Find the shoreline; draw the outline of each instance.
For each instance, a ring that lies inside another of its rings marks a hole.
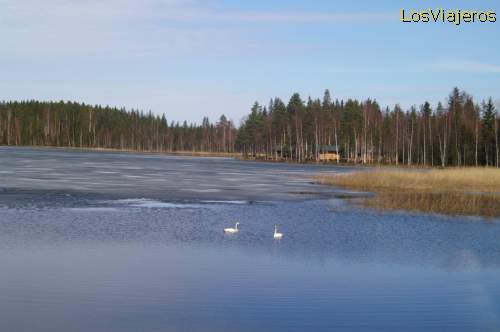
[[[483,170],[494,169],[498,169],[493,166],[448,166],[446,167],[425,165],[410,165],[402,164],[398,165],[390,164],[371,164],[340,162],[341,163],[331,162],[324,162],[308,161],[300,162],[285,160],[280,160],[253,158],[245,158],[241,152],[217,152],[195,151],[144,151],[129,149],[101,148],[89,147],[73,147],[59,146],[21,145],[17,146],[13,145],[0,145],[0,148],[22,148],[38,150],[69,150],[93,152],[107,152],[120,153],[141,154],[158,155],[187,156],[209,158],[230,158],[242,161],[257,162],[279,164],[302,165],[334,166],[337,167],[349,167],[362,169],[385,170],[426,170],[430,171],[435,170],[473,169]]]
[[[141,154],[164,155],[194,156],[195,157],[215,157],[219,158],[223,157],[230,158],[237,158],[240,153],[209,152],[193,151],[171,151],[167,152],[163,151],[144,151],[129,149],[100,148],[88,147],[76,147],[54,146],[29,146],[25,145],[21,146],[5,145],[0,145],[0,148],[23,148],[37,150],[72,150],[76,151],[97,152],[109,152],[120,153]]]
[[[364,169],[372,168],[397,169],[436,169],[440,168],[436,166],[435,167],[418,165],[400,165],[398,166],[390,164],[372,164],[354,163],[342,162],[338,163],[334,162],[322,162],[310,161],[298,162],[291,160],[279,160],[255,158],[245,158],[241,152],[221,152],[187,151],[144,151],[129,149],[101,148],[89,147],[50,146],[30,145],[0,145],[0,148],[22,148],[38,150],[69,150],[95,152],[106,152],[138,154],[166,155],[179,156],[187,156],[213,158],[232,158],[236,160],[278,164],[303,165],[333,166],[338,167],[352,167]]]
[[[12,149],[31,149],[37,151],[68,151],[121,153],[145,155],[184,156],[191,157],[222,158],[260,163],[268,163],[290,165],[297,167],[316,166],[321,167],[309,174],[308,178],[311,184],[331,186],[361,192],[370,192],[376,195],[357,196],[357,201],[368,207],[385,210],[401,210],[452,215],[475,215],[496,218],[500,217],[500,169],[482,167],[456,168],[441,169],[397,167],[390,165],[381,166],[377,165],[341,164],[330,164],[310,162],[306,163],[296,163],[272,160],[248,159],[243,158],[237,153],[227,153],[186,151],[164,152],[101,148],[56,147],[52,146],[0,146],[5,151]],[[340,168],[351,168],[344,172]],[[271,180],[275,182],[280,180],[276,178]],[[100,159],[96,154],[93,158]]]
[[[500,218],[500,169],[494,168],[457,168],[455,169],[433,169],[426,172],[421,171],[376,169],[368,172],[355,172],[338,175],[319,175],[315,177],[316,183],[376,194],[361,199],[362,204],[371,208],[386,210],[400,210],[453,215],[481,216],[491,218]]]

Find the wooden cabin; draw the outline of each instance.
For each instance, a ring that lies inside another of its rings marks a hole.
[[[335,146],[329,145],[325,145],[320,147],[319,156],[319,160],[324,162],[335,161],[340,160],[340,153]]]

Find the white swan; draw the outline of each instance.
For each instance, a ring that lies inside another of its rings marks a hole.
[[[273,234],[274,239],[281,239],[283,236],[283,234],[278,232],[278,230],[277,232],[278,228],[276,224],[274,227],[274,236]]]
[[[237,233],[239,231],[238,228],[239,222],[236,222],[235,227],[233,228],[226,228],[224,229],[224,233],[231,233],[229,234]]]

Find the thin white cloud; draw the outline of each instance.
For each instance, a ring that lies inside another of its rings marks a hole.
[[[288,24],[332,24],[363,23],[388,20],[392,14],[354,12],[350,13],[320,12],[308,12],[230,11],[211,2],[203,2],[195,0],[37,0],[0,0],[0,36],[2,40],[0,51],[5,57],[51,57],[86,56],[93,55],[102,58],[118,56],[124,57],[185,55],[190,54],[222,55],[232,54],[236,51],[252,51],[259,47],[269,50],[277,46],[258,35],[252,36],[246,24]],[[280,48],[287,48],[282,42]]]
[[[5,19],[9,17],[15,19],[25,16],[69,18],[104,18],[108,19],[117,18],[162,18],[166,20],[172,20],[191,21],[195,23],[206,21],[217,21],[254,22],[284,24],[307,23],[335,24],[342,23],[372,23],[378,21],[387,21],[394,20],[394,13],[384,12],[354,12],[274,11],[230,11],[198,1],[162,0],[144,0],[140,1],[132,0],[48,0],[41,2],[37,0],[0,0],[0,5]]]
[[[433,65],[432,67],[439,70],[453,71],[473,73],[484,73],[495,74],[500,73],[500,65],[474,61],[454,60],[449,61],[441,61]]]
[[[44,16],[59,17],[100,17],[105,18],[131,16],[139,16],[161,12],[160,10],[188,8],[190,1],[182,2],[175,0],[144,0],[140,1],[130,0],[64,0],[47,0],[42,2],[34,0],[25,0],[21,1],[11,0],[0,0],[0,5],[5,16],[15,15],[19,17],[26,16],[36,16],[40,17]]]
[[[43,2],[31,0],[18,1],[8,0],[0,0],[0,36],[2,40],[0,51],[5,58],[30,57],[49,58],[53,56],[69,58],[71,56],[96,56],[100,59],[111,57],[164,56],[194,54],[204,51],[208,55],[221,52],[221,46],[225,40],[238,40],[234,31],[215,27],[201,27],[193,25],[165,24],[157,21],[161,15],[170,15],[184,18],[197,12],[196,7],[190,1],[168,0],[101,0],[48,0]]]
[[[294,24],[305,23],[328,24],[355,23],[360,23],[358,24],[388,21],[394,18],[394,15],[387,13],[366,13],[362,12],[350,13],[336,13],[332,12],[328,13],[318,12],[263,12],[253,11],[255,12],[210,12],[200,13],[199,18],[203,18],[209,20],[232,21],[242,22],[280,24]]]

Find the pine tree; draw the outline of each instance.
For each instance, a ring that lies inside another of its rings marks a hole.
[[[496,165],[498,157],[496,157],[498,149],[498,139],[496,133],[496,113],[494,105],[492,99],[490,98],[487,103],[483,101],[482,105],[483,111],[482,121],[483,135],[483,141],[485,156],[485,165],[489,166],[492,165]]]

